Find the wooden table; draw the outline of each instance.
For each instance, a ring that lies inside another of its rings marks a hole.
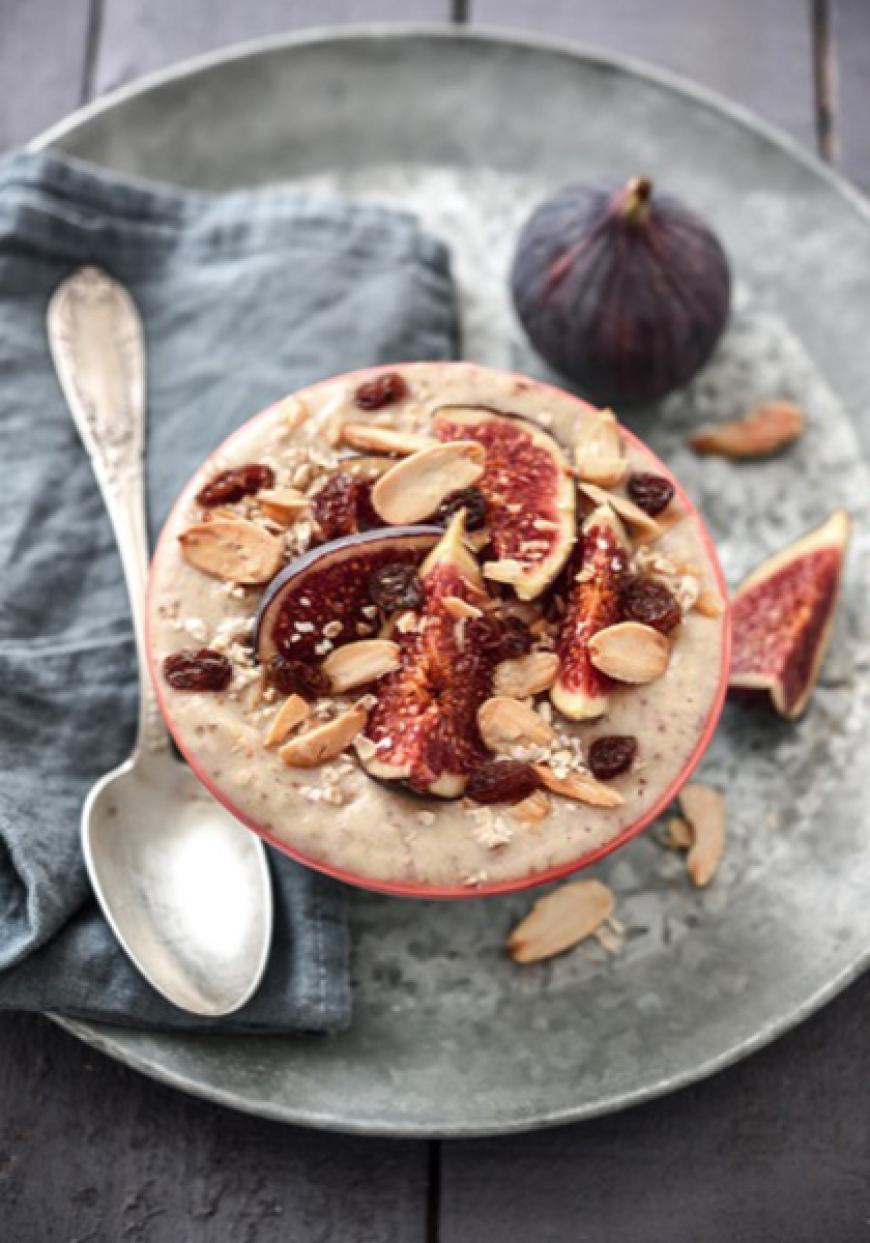
[[[252,1119],[173,1093],[101,1057],[38,1017],[0,1015],[0,1239],[7,1243],[272,1243],[381,1243],[483,1243],[496,1236],[503,1243],[781,1243],[850,1243],[870,1237],[870,977],[797,1030],[730,1071],[655,1103],[584,1125],[508,1139],[449,1143],[393,1142],[314,1133]],[[327,0],[0,0],[0,150],[21,143],[73,108],[150,70],[230,42],[306,25],[410,19],[524,28],[640,56],[693,77],[748,106],[870,188],[870,2],[854,0]]]

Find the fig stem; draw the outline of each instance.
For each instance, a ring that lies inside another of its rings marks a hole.
[[[618,196],[616,205],[618,213],[628,223],[635,226],[641,226],[647,223],[650,213],[650,200],[652,192],[652,181],[647,177],[637,177],[629,180]]]

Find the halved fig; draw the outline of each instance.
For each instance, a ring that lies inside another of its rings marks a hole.
[[[433,429],[440,440],[477,440],[486,450],[485,471],[477,483],[489,506],[487,523],[496,560],[485,564],[484,573],[491,580],[510,584],[520,599],[530,600],[541,594],[563,568],[575,541],[575,488],[568,460],[552,436],[532,421],[480,407],[445,406],[434,412]]]
[[[627,536],[619,519],[609,505],[602,504],[592,511],[583,522],[579,543],[569,566],[565,613],[561,623],[557,644],[559,671],[550,693],[553,704],[563,715],[573,720],[593,719],[602,716],[608,705],[608,694],[614,683],[594,666],[590,658],[589,643],[596,632],[620,622],[622,582],[627,569]]]
[[[487,597],[477,564],[464,543],[463,514],[458,513],[419,569],[425,600],[416,612],[417,624],[393,633],[400,650],[400,668],[382,679],[374,689],[378,701],[370,712],[365,732],[367,745],[358,748],[362,763],[370,775],[381,780],[401,782],[417,792],[449,799],[462,795],[470,773],[489,758],[477,725],[478,707],[490,697],[497,650],[475,639],[475,628],[482,619],[455,616],[455,604],[445,604],[458,599],[477,605]]]
[[[733,642],[730,687],[768,692],[775,710],[784,717],[792,720],[804,712],[817,679],[829,640],[840,589],[850,526],[849,514],[839,509],[816,529],[766,560],[747,577],[733,598]]]
[[[333,647],[365,636],[358,628],[371,635],[378,614],[368,591],[371,576],[389,566],[417,566],[444,533],[439,527],[416,526],[382,529],[354,534],[314,548],[289,565],[272,581],[262,598],[255,623],[255,645],[259,661],[264,664],[277,655],[300,661],[318,660],[320,654],[316,650],[326,636]]]

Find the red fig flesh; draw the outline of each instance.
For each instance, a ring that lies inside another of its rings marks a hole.
[[[803,713],[815,686],[829,640],[840,591],[850,524],[845,510],[833,513],[824,524],[767,560],[749,575],[732,599],[733,641],[730,687],[768,692],[777,713],[792,720]]]
[[[541,594],[564,566],[575,540],[575,489],[568,461],[552,436],[534,423],[479,407],[442,407],[434,416],[433,427],[440,440],[475,440],[486,448],[484,475],[476,483],[486,500],[491,541],[497,559],[486,566],[484,572],[492,580],[511,584],[520,599],[530,600]]]

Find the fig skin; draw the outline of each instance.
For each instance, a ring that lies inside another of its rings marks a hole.
[[[778,714],[792,721],[804,712],[814,689],[829,642],[842,584],[843,568],[850,531],[849,515],[838,509],[823,524],[765,561],[748,576],[732,598],[733,644],[729,687],[738,691],[765,692]]]
[[[533,345],[552,366],[578,384],[582,392],[601,404],[629,405],[656,400],[685,384],[710,357],[728,321],[731,280],[727,257],[717,237],[703,220],[672,195],[653,195],[650,180],[638,177],[616,191],[571,184],[537,206],[521,231],[509,281],[517,313]]]

